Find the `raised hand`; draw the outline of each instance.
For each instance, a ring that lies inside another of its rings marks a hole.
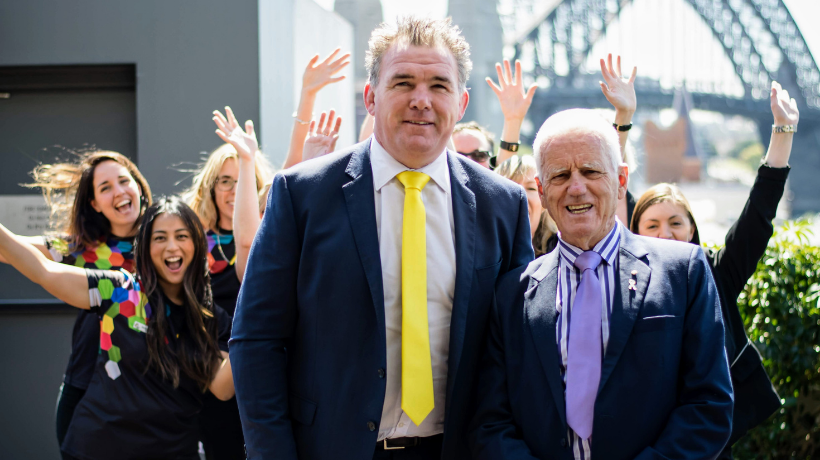
[[[341,117],[336,117],[335,110],[330,110],[329,114],[322,112],[319,119],[318,124],[315,119],[310,122],[308,135],[305,141],[302,155],[304,161],[319,157],[334,151],[342,120]]]
[[[634,83],[637,72],[637,67],[633,67],[631,75],[629,79],[625,81],[622,76],[621,67],[621,60],[620,56],[617,57],[616,66],[612,66],[612,54],[608,54],[607,60],[600,59],[601,72],[604,80],[600,85],[604,95],[617,111],[621,111],[627,113],[631,116],[635,112],[637,105],[636,95],[634,87]]]
[[[531,85],[529,89],[525,92],[522,82],[522,74],[520,61],[516,60],[515,65],[515,74],[512,73],[509,60],[505,59],[503,62],[503,70],[501,64],[497,63],[496,68],[499,82],[497,86],[488,76],[486,81],[498,98],[505,120],[516,121],[523,121],[530,106],[538,84]]]
[[[774,80],[772,83],[770,98],[770,104],[774,119],[774,125],[778,126],[787,125],[797,125],[799,120],[799,111],[796,102],[794,98],[790,98],[787,90],[782,89],[781,85]]]
[[[334,77],[339,71],[350,63],[350,54],[347,53],[336,59],[335,57],[340,53],[340,48],[337,48],[325,59],[317,64],[319,60],[319,55],[315,55],[308,64],[303,75],[302,90],[305,92],[314,94],[328,84],[340,81],[346,78],[345,76]]]
[[[226,105],[225,110],[227,117],[222,115],[218,110],[213,112],[213,119],[217,126],[216,134],[225,142],[231,144],[235,149],[241,160],[253,161],[254,155],[258,150],[258,142],[255,133],[252,120],[245,121],[245,130],[243,131],[238,122],[231,108]]]

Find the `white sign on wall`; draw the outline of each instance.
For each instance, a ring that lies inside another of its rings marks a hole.
[[[50,210],[42,195],[0,195],[0,222],[11,231],[19,235],[26,236],[43,235],[48,229]]]

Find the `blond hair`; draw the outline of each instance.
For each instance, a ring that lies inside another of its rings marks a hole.
[[[519,184],[523,184],[526,177],[531,174],[537,175],[536,161],[532,155],[523,155],[519,156],[514,156],[505,161],[493,171],[500,175]],[[538,225],[534,233],[532,240],[533,247],[537,256],[546,253],[548,241],[551,237],[557,233],[557,226],[546,209],[543,209],[540,216]]]
[[[452,18],[436,19],[406,16],[398,19],[396,25],[383,23],[373,31],[369,40],[365,63],[370,83],[372,87],[378,86],[380,68],[382,60],[387,51],[395,44],[404,47],[411,46],[442,47],[450,51],[456,61],[459,80],[458,84],[459,92],[465,91],[472,65],[469,45],[462,35],[460,29],[452,24]]]
[[[192,185],[182,193],[182,198],[195,212],[199,217],[205,229],[216,230],[219,219],[219,214],[215,200],[215,187],[219,172],[227,160],[232,159],[238,161],[238,155],[234,147],[229,144],[223,144],[211,153],[205,163],[194,176]],[[256,187],[259,191],[269,179],[272,169],[268,162],[258,151],[255,155],[255,165]]]

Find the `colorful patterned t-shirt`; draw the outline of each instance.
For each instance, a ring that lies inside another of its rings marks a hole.
[[[218,233],[208,229],[206,236],[208,243],[208,258],[214,302],[225,310],[229,315],[233,316],[239,291],[241,285],[237,276],[235,267],[236,257],[235,241],[232,231],[220,229]]]
[[[101,324],[99,338],[100,350],[93,377],[85,394],[76,409],[62,448],[68,454],[78,458],[99,459],[196,458],[198,435],[196,427],[196,416],[201,409],[203,394],[193,380],[180,371],[179,385],[175,388],[170,380],[163,379],[159,373],[148,367],[149,357],[146,336],[154,311],[133,275],[125,271],[87,270],[91,310]],[[180,336],[186,334],[183,307],[166,301],[164,307],[171,327],[165,343],[173,350]],[[214,310],[219,332],[217,341],[221,350],[227,351],[227,341],[230,335],[230,319],[224,311],[215,306]]]
[[[88,269],[107,269],[116,270],[123,269],[134,274],[136,270],[133,251],[135,237],[127,237],[123,238],[112,236],[102,239],[96,247],[76,250],[63,239],[46,237],[45,244],[54,260],[61,263]],[[68,384],[83,390],[87,388],[94,372],[94,368],[100,348],[100,322],[97,315],[86,310],[79,310],[72,333],[72,348],[71,353],[64,377],[64,382]]]

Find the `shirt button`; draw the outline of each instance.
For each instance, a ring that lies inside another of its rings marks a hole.
[[[405,424],[402,422],[401,421],[398,425],[399,428],[404,427]]]
[[[376,430],[376,424],[372,421],[368,421],[367,423],[367,427],[371,432]]]
[[[562,448],[567,446],[567,442],[566,438],[562,438],[560,442]]]
[[[379,368],[381,369],[378,369],[377,373],[380,379],[381,378],[385,378],[386,372],[383,368]]]

